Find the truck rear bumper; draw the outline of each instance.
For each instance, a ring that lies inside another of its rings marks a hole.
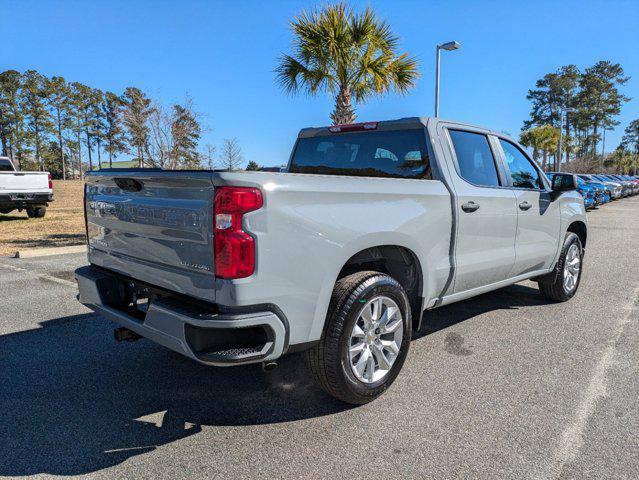
[[[134,307],[135,299],[128,294],[142,287],[119,275],[89,265],[76,270],[75,275],[79,289],[79,301],[103,316],[120,324],[146,338],[204,364],[222,366],[270,361],[279,358],[285,350],[288,336],[286,319],[281,319],[277,312],[266,309],[252,308],[243,312],[219,313],[215,305],[189,301],[169,293],[151,296],[145,309],[141,310]]]
[[[14,209],[25,208],[36,205],[45,205],[53,201],[53,194],[45,193],[2,193],[0,196],[0,208],[10,208]]]

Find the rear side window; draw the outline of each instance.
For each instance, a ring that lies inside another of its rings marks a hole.
[[[513,187],[531,189],[543,189],[544,187],[538,171],[531,162],[517,146],[503,139],[498,139],[501,145],[505,156],[505,159],[509,169]]]
[[[0,171],[9,171],[13,172],[14,170],[13,166],[12,165],[9,160],[2,159],[1,161],[0,159]]]
[[[481,186],[499,186],[500,184],[494,159],[487,137],[482,134],[456,130],[449,130],[449,134],[454,147],[461,176],[470,183]]]
[[[433,179],[424,132],[421,128],[414,130],[380,131],[337,134],[299,139],[289,167],[290,173],[306,173],[332,175],[423,179]]]

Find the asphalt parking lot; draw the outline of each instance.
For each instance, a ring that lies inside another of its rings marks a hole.
[[[259,366],[218,369],[204,367],[150,342],[114,343],[111,324],[77,304],[71,271],[86,262],[84,254],[0,261],[0,476],[83,475],[95,477],[323,478],[639,478],[639,197],[618,201],[589,213],[590,230],[581,289],[571,302],[555,305],[542,300],[534,283],[527,282],[427,313],[425,327],[417,335],[402,373],[388,393],[370,405],[354,408],[340,404],[314,386],[299,355],[286,358],[274,372],[263,373]]]

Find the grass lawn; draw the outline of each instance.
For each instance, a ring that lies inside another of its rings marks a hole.
[[[85,233],[83,209],[83,182],[71,180],[65,181],[53,180],[54,201],[50,203],[44,218],[29,219],[25,211],[20,212],[14,211],[5,215],[0,213],[0,255],[10,255],[21,249],[31,248],[79,245],[85,243]]]

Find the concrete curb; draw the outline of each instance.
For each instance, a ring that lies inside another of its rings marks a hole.
[[[73,246],[45,248],[36,248],[17,251],[12,257],[15,258],[32,258],[46,256],[66,254],[77,253],[82,253],[87,251],[87,245],[75,245]]]

